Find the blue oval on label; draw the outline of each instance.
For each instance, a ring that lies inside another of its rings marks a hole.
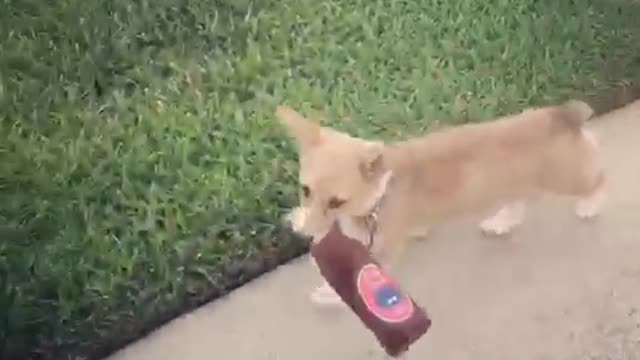
[[[414,310],[412,301],[406,294],[402,293],[395,281],[376,264],[366,264],[360,271],[357,277],[357,290],[362,300],[370,312],[383,321],[392,322],[401,322],[406,320],[412,315]]]
[[[388,308],[393,306],[399,303],[402,295],[395,287],[388,285],[384,285],[376,290],[375,297],[377,305],[384,308]]]

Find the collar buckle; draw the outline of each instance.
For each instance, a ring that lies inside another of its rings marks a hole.
[[[374,244],[375,236],[377,232],[378,228],[378,223],[379,211],[382,203],[386,195],[388,186],[390,181],[392,177],[392,171],[386,172],[381,179],[379,191],[376,201],[368,214],[364,215],[364,221],[368,231],[369,236],[367,247],[368,250],[371,250]]]
[[[375,236],[377,232],[378,224],[378,214],[382,198],[380,198],[370,213],[365,216],[364,220],[368,231],[369,236],[367,247],[370,251],[374,244]]]

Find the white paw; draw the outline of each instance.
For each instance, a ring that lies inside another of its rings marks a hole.
[[[501,216],[496,215],[481,222],[480,227],[483,233],[490,235],[495,235],[499,236],[504,235],[508,233],[513,229],[514,225],[509,222],[505,218]]]
[[[582,199],[577,202],[575,211],[577,217],[583,220],[588,220],[592,219],[597,216],[600,212],[605,199],[605,194],[604,189],[599,189],[594,194],[587,198]]]
[[[505,206],[498,211],[495,215],[482,221],[480,225],[482,232],[488,235],[495,235],[500,236],[508,234],[516,227],[522,223],[524,219],[525,207],[524,203],[514,203]]]
[[[294,231],[302,233],[304,228],[305,223],[308,215],[308,208],[304,207],[296,207],[289,213],[285,217],[285,219],[289,224]]]
[[[310,297],[312,302],[318,305],[333,306],[343,304],[342,300],[332,287],[327,284],[318,287],[312,292]]]
[[[424,240],[428,238],[431,232],[431,228],[428,226],[424,226],[424,227],[416,229],[411,233],[411,237],[417,240]]]
[[[576,206],[576,216],[580,219],[584,220],[588,220],[593,218],[597,216],[599,212],[599,209],[591,203],[587,201],[579,201]]]
[[[583,137],[589,144],[595,148],[599,148],[599,141],[596,135],[591,131],[583,128],[581,132]]]

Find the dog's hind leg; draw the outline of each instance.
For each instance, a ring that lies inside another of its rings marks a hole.
[[[589,219],[598,215],[606,199],[606,185],[604,169],[599,159],[599,145],[595,136],[589,129],[580,129],[580,132],[555,144],[554,152],[555,156],[545,163],[544,170],[540,185],[541,189],[560,194],[573,196],[578,198],[575,209],[576,215],[582,219]]]
[[[596,217],[600,212],[606,199],[606,194],[604,174],[602,169],[597,168],[596,171],[587,172],[582,180],[584,187],[590,190],[588,194],[580,198],[576,204],[576,214],[580,219],[587,220]],[[582,128],[582,136],[585,142],[593,149],[598,149],[599,145],[596,136],[590,131]]]
[[[606,193],[605,188],[603,183],[592,194],[587,197],[582,198],[577,201],[576,206],[576,214],[580,219],[587,220],[591,219],[597,216],[600,212],[606,199]]]
[[[505,205],[494,215],[482,221],[479,226],[483,233],[490,235],[505,235],[512,231],[516,227],[520,225],[524,220],[526,212],[526,203],[523,201],[514,201],[516,202],[509,203]]]

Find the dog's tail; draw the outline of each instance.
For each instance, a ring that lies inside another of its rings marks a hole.
[[[556,113],[557,119],[567,127],[573,129],[580,129],[585,122],[591,118],[592,118],[595,112],[592,107],[585,102],[578,100],[569,100],[557,108],[558,112]]]

